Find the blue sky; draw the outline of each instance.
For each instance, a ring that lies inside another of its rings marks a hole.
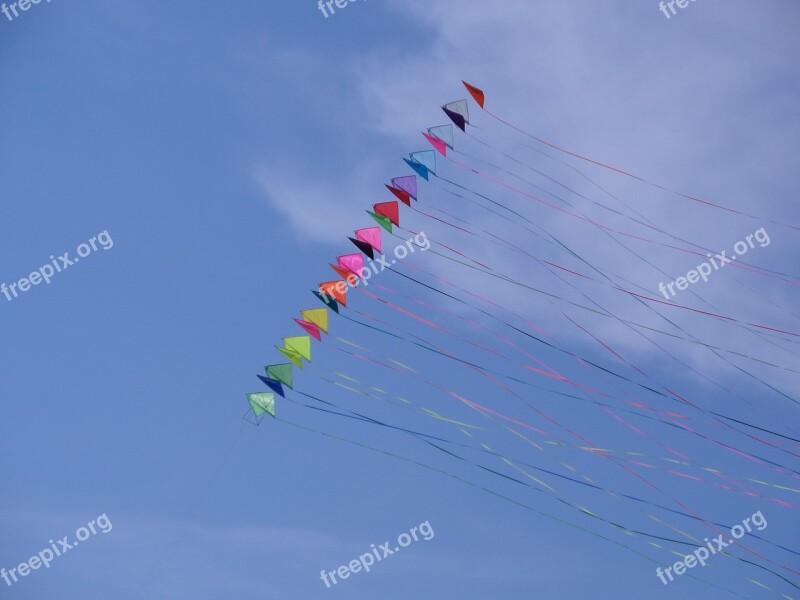
[[[735,596],[684,577],[664,588],[654,576],[654,565],[625,550],[430,470],[269,420],[256,429],[242,420],[245,393],[263,389],[254,375],[281,357],[273,348],[284,336],[301,334],[291,319],[318,305],[308,290],[333,274],[326,264],[352,248],[345,236],[370,222],[363,209],[389,198],[382,184],[408,172],[399,157],[426,147],[419,131],[444,122],[440,104],[465,97],[462,78],[486,89],[493,110],[532,132],[656,181],[777,221],[796,222],[798,138],[798,8],[794,3],[697,0],[668,21],[654,2],[560,3],[510,0],[502,3],[359,1],[325,19],[313,2],[157,3],[53,0],[0,25],[0,282],[12,283],[105,230],[114,242],[9,303],[0,295],[0,416],[0,567],[10,568],[105,512],[114,527],[9,588],[0,580],[0,597],[17,599],[342,598],[713,598]],[[799,538],[797,512],[768,501],[658,475],[666,493],[659,496],[612,465],[565,447],[540,455],[493,429],[485,441],[498,450],[550,469],[565,461],[609,487],[665,504],[678,497],[711,521],[733,524],[761,509],[770,523],[752,547],[772,560],[799,570],[797,555],[777,550]],[[582,315],[583,324],[702,405],[792,435],[798,407],[693,345],[663,342],[692,367],[738,392],[735,398],[674,363],[620,324]],[[297,387],[395,424],[454,439],[454,430],[392,403],[370,404],[324,382],[336,370],[443,412],[475,423],[475,412],[447,403],[429,387],[347,356],[327,337]],[[530,492],[447,458],[408,436],[324,416],[289,401],[280,404],[281,417],[424,462],[626,543],[625,536],[585,519],[547,495]],[[582,164],[597,181],[665,227],[717,249],[730,248],[760,222],[719,214]],[[700,292],[721,313],[798,332],[795,290],[775,281],[721,273]],[[531,413],[511,405],[490,382],[446,361],[338,319],[331,325],[342,338],[421,368],[445,385],[520,418]],[[408,262],[465,285],[491,291],[581,354],[605,362],[609,356],[562,321],[560,306],[419,254]],[[526,206],[538,223],[594,261],[652,290],[663,277],[573,221]],[[675,321],[700,338],[798,368],[794,348],[692,315],[679,315]],[[330,570],[427,520],[437,534],[329,590],[320,582],[320,569]],[[729,559],[694,574],[748,598],[796,597],[796,588]],[[526,399],[610,447],[659,448],[544,393]],[[735,476],[798,484],[690,437],[655,428],[661,439]],[[564,487],[567,498],[640,529],[675,535],[607,494]],[[466,358],[503,368],[482,353],[356,296],[353,309],[371,310],[409,335],[426,336]],[[796,274],[797,233],[767,224],[773,243],[747,257],[759,266]],[[428,188],[429,207],[446,208],[560,261],[559,253]],[[555,283],[523,258],[453,236],[453,242],[551,290]],[[792,397],[800,393],[796,373],[736,361]],[[387,272],[370,292],[411,294],[455,311]],[[676,276],[699,260],[647,247],[647,256]],[[525,347],[586,385],[604,385],[556,353]],[[612,292],[591,288],[595,298],[633,319],[649,318],[644,308],[618,302]],[[722,433],[723,439],[787,464],[795,457]],[[451,233],[409,212],[407,227],[443,239]],[[688,520],[654,512],[700,539],[709,533]],[[464,339],[476,334],[453,318],[447,325]],[[459,139],[467,153],[481,153],[474,141]],[[485,115],[474,114],[476,124],[498,129]],[[447,177],[466,178],[448,164]]]

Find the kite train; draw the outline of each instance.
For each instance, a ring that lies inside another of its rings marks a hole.
[[[421,130],[420,146],[398,161],[398,173],[378,183],[361,219],[342,233],[340,252],[324,264],[308,267],[311,294],[287,320],[284,336],[258,378],[260,390],[246,394],[248,420],[323,438],[430,471],[527,513],[624,549],[649,568],[666,567],[758,510],[768,519],[797,519],[800,491],[797,376],[800,371],[800,317],[795,312],[800,276],[767,251],[741,257],[710,281],[668,299],[657,291],[657,282],[670,280],[741,234],[768,223],[776,243],[794,244],[800,226],[728,201],[700,197],[557,143],[489,110],[500,100],[465,81],[467,98],[443,104],[440,122]],[[713,594],[765,593],[780,599],[800,595],[800,550],[780,536],[777,528],[753,531],[720,551],[719,569],[692,569],[679,582]],[[430,248],[394,262],[367,286],[361,285],[367,263],[424,229]],[[708,223],[700,233],[685,223]]]

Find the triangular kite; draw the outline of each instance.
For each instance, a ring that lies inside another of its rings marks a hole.
[[[369,243],[350,237],[350,241],[361,251],[365,254],[372,260],[374,260],[374,254],[373,247]]]
[[[484,92],[480,89],[464,81],[462,81],[467,90],[478,104],[482,108],[484,108],[485,98]]]
[[[452,125],[441,125],[443,126],[432,127],[428,129],[428,133],[438,139],[444,142],[450,149],[454,149],[454,134]]]
[[[423,136],[428,140],[439,153],[446,157],[447,145],[441,140],[435,137],[428,133],[423,132]]]
[[[337,302],[333,299],[326,296],[316,290],[312,290],[312,293],[329,308],[338,314],[339,312],[339,308]]]
[[[409,155],[411,160],[422,165],[432,173],[436,174],[436,157],[435,152],[431,150],[423,151],[414,152]]]
[[[318,326],[323,332],[328,333],[328,313],[326,309],[323,308],[319,309],[310,309],[301,311],[301,315],[302,319]]]
[[[327,298],[331,298],[346,307],[346,300],[347,284],[341,280],[332,281],[321,283],[319,285],[319,293]]]
[[[375,213],[371,211],[367,210],[368,214],[383,228],[390,233],[392,233],[392,224],[390,220],[386,217]]]
[[[255,393],[247,394],[247,398],[256,416],[259,416],[266,413],[270,414],[273,417],[275,417],[275,410],[274,393],[270,392],[261,392],[259,393]]]
[[[311,362],[311,338],[308,336],[295,336],[289,337],[283,339],[285,347],[298,353],[303,358],[310,362]]]
[[[379,227],[372,227],[356,230],[355,233],[357,239],[369,244],[378,251],[382,253],[382,247],[381,236]]]
[[[349,270],[338,265],[330,264],[331,268],[343,279],[352,287],[357,287],[360,280],[359,277]]]
[[[265,367],[265,371],[270,379],[276,380],[293,390],[292,365],[287,363],[286,363],[284,364],[278,364]]]
[[[342,267],[361,278],[364,268],[364,262],[362,254],[349,254],[337,257],[337,263]]]
[[[373,206],[375,213],[388,219],[395,225],[400,226],[399,220],[400,220],[399,206],[397,202],[384,202],[382,203],[378,203]]]
[[[394,187],[408,193],[410,197],[416,200],[417,198],[417,180],[415,176],[411,175],[412,176],[405,176],[394,178],[391,180]]]
[[[262,376],[263,375],[258,375],[258,378],[270,388],[274,392],[285,398],[285,394],[281,383],[277,380]]]
[[[447,115],[462,131],[466,131],[466,126],[469,122],[469,118],[468,105],[466,100],[455,101],[442,107],[443,110]]]
[[[418,175],[426,180],[429,180],[429,172],[427,168],[423,165],[414,161],[404,158],[404,162],[415,171]]]
[[[321,341],[321,335],[319,327],[313,323],[307,322],[301,319],[294,319],[297,324],[307,333],[312,336],[319,341]]]
[[[411,205],[411,201],[410,203],[411,195],[406,191],[386,184],[386,188],[390,190],[395,196],[405,204],[409,206]]]
[[[301,369],[303,368],[300,354],[293,350],[276,346],[277,349],[296,366]]]

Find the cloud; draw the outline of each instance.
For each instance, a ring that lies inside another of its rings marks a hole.
[[[363,194],[358,190],[358,186],[339,181],[311,179],[289,168],[279,168],[269,165],[262,165],[254,169],[253,176],[267,200],[276,212],[288,221],[293,233],[302,239],[326,242],[341,242],[344,236],[350,234],[354,224],[354,210],[349,210],[338,200],[342,198],[357,197]]]
[[[698,4],[669,21],[652,5],[613,2],[589,10],[585,5],[511,0],[499,5],[435,0],[421,4],[397,0],[387,6],[427,35],[394,59],[368,50],[340,69],[349,84],[335,90],[332,104],[359,104],[360,140],[370,139],[370,161],[353,162],[313,177],[285,168],[260,166],[255,176],[267,198],[299,236],[331,243],[350,231],[390,173],[378,156],[393,156],[397,147],[413,150],[426,147],[418,132],[426,126],[447,122],[439,104],[467,96],[459,80],[466,79],[486,89],[489,108],[541,137],[657,182],[754,214],[791,220],[791,200],[800,189],[784,176],[798,159],[798,125],[786,118],[797,95],[792,58],[800,44],[790,33],[792,19],[759,10],[750,3]],[[515,164],[513,170],[545,191],[516,180],[515,185],[554,205],[613,226],[617,231],[647,236],[665,245],[647,244],[615,233],[610,236],[529,198],[462,173],[443,161],[443,171],[530,216],[541,230],[513,238],[545,259],[599,277],[591,268],[545,242],[550,234],[613,279],[592,287],[531,268],[531,258],[425,224],[426,232],[519,278],[538,287],[576,303],[587,304],[587,297],[627,320],[684,336],[678,348],[659,334],[630,327],[613,318],[588,315],[517,286],[504,291],[503,299],[529,317],[544,318],[562,338],[595,349],[598,344],[561,316],[562,309],[595,334],[629,356],[665,357],[663,349],[676,352],[688,365],[723,375],[732,367],[698,342],[709,340],[732,350],[748,348],[752,354],[784,365],[791,357],[778,341],[699,314],[642,303],[613,289],[614,284],[656,297],[658,283],[684,274],[702,259],[664,246],[687,245],[597,207],[595,200],[637,219],[645,218],[684,240],[695,241],[715,251],[728,248],[764,223],[721,213],[541,147],[550,155],[581,170],[620,200],[611,197],[560,163],[493,137],[494,144],[588,197],[585,201]],[[765,310],[765,301],[789,293],[781,283],[730,270],[684,293],[678,301],[696,308],[794,330],[798,320],[784,313]],[[446,205],[438,191],[427,185],[428,193],[463,218],[504,236],[515,226],[472,205]],[[774,265],[799,251],[796,236],[776,226],[779,243],[746,257],[757,264]],[[453,265],[431,262],[431,268],[468,288],[476,275]],[[473,119],[490,138],[489,130],[512,134],[472,105]],[[486,160],[498,158],[460,136],[456,146]],[[686,376],[686,368],[671,359],[662,362],[668,375]],[[789,375],[767,369],[762,375],[796,387]],[[356,138],[337,141],[344,154],[360,145]],[[757,367],[751,361],[724,354],[748,370]],[[507,180],[510,176],[482,166],[485,172]],[[787,6],[787,14],[796,19],[798,11]],[[349,128],[346,122],[330,127]]]
[[[798,156],[796,119],[788,123],[786,98],[798,98],[792,60],[800,46],[787,21],[797,20],[797,8],[767,14],[748,3],[696,5],[668,22],[654,4],[635,7],[619,1],[590,9],[585,5],[510,0],[499,6],[482,3],[454,6],[449,0],[433,0],[422,5],[397,0],[389,5],[430,33],[427,43],[393,63],[366,56],[357,73],[369,126],[384,136],[445,120],[440,111],[432,121],[428,108],[438,101],[468,96],[459,83],[462,78],[486,89],[488,108],[534,133],[573,150],[668,185],[754,214],[792,221],[791,199],[800,189],[784,176]],[[628,209],[558,164],[549,163],[546,170],[588,197],[634,216],[633,208],[668,231],[719,252],[765,224],[762,220],[729,216],[540,147],[582,170],[627,203]],[[473,177],[470,183],[526,212],[547,230],[596,265],[657,297],[657,283],[681,275],[703,261],[700,257],[614,235],[621,244],[569,217],[542,210],[523,196],[482,184]],[[788,293],[784,285],[768,278],[747,279],[746,274],[730,269],[707,284],[699,284],[677,299],[686,305],[796,330],[797,319],[765,309],[765,297]],[[684,329],[683,337],[714,340],[727,349],[747,348],[785,364],[792,359],[765,337],[707,317],[651,305]],[[646,306],[608,287],[571,289],[546,276],[538,281],[573,301],[586,303],[579,290],[628,320],[675,332],[673,325]],[[630,352],[664,356],[652,343],[614,319],[590,318],[567,307],[602,338]],[[665,244],[687,246],[668,237],[639,227],[565,193],[580,212],[621,231],[647,234]],[[528,258],[462,240],[460,250],[479,253],[508,273],[532,274]],[[775,265],[798,251],[797,237],[775,225],[782,243],[745,257],[760,265]],[[677,352],[690,365],[728,373],[731,366],[691,340]],[[559,315],[548,303],[521,288],[503,294],[506,303],[526,308],[527,315]],[[506,234],[511,225],[464,208],[460,214]],[[497,132],[504,129],[471,104],[475,124]],[[565,324],[558,332],[583,343],[592,342],[574,327]],[[535,154],[499,143],[533,165]],[[764,373],[795,387],[789,374],[768,370]],[[671,341],[646,331],[649,338],[673,350]],[[443,266],[449,277],[459,278],[458,267]],[[458,172],[443,160],[442,169],[448,177]],[[668,360],[675,374],[686,375],[680,364]],[[475,148],[461,135],[456,148]],[[563,251],[551,258],[575,264]],[[397,77],[413,65],[413,78]],[[765,97],[765,90],[777,87],[782,93]],[[763,296],[746,290],[762,286]],[[533,174],[516,169],[533,182]],[[737,35],[722,35],[723,27]],[[545,187],[564,193],[548,182]],[[647,259],[636,258],[626,247]],[[532,189],[516,180],[520,189]]]

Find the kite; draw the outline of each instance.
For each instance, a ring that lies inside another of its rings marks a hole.
[[[712,510],[724,501],[746,516],[751,503],[790,514],[800,507],[800,434],[791,416],[800,403],[792,384],[800,371],[800,318],[786,299],[800,291],[800,277],[753,246],[726,267],[718,279],[748,303],[729,303],[698,285],[669,300],[655,291],[655,282],[673,280],[674,270],[718,252],[713,239],[663,217],[674,209],[698,219],[711,214],[735,228],[754,220],[790,233],[800,229],[783,219],[756,215],[752,210],[682,192],[548,140],[489,111],[492,98],[475,85],[463,81],[468,97],[441,106],[451,123],[421,128],[420,146],[397,163],[402,173],[375,185],[376,196],[327,262],[336,276],[311,290],[322,306],[301,309],[279,350],[281,363],[268,365],[258,379],[270,391],[247,393],[248,418],[317,435],[425,468],[522,510],[625,549],[653,565],[668,565],[732,526]],[[797,550],[765,531],[753,531],[724,551],[743,583],[787,598],[798,589]],[[730,578],[697,568],[690,577],[721,592],[735,593]]]

